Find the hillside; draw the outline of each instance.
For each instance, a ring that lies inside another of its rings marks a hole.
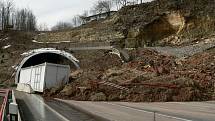
[[[57,39],[50,39],[47,41],[58,41],[62,40],[61,36],[63,36],[64,41],[68,40],[78,42],[107,41],[113,41],[123,47],[164,46],[165,53],[156,52],[154,48],[130,50],[129,52],[132,59],[130,62],[122,64],[117,64],[115,60],[110,62],[110,65],[114,64],[114,67],[109,67],[106,69],[97,68],[96,64],[102,66],[98,66],[104,68],[101,61],[97,62],[97,60],[103,60],[101,57],[91,58],[91,65],[93,65],[78,71],[71,74],[71,78],[72,82],[64,87],[47,90],[44,96],[49,97],[54,97],[78,100],[85,100],[102,101],[106,100],[111,101],[148,101],[202,101],[214,99],[214,81],[215,83],[214,70],[214,28],[213,30],[214,22],[214,1],[199,1],[193,0],[189,1],[163,0],[137,5],[124,7],[113,16],[105,20],[93,22],[67,32],[45,33],[41,35],[39,41],[43,41],[43,37],[60,37]],[[192,48],[195,46],[200,48],[207,43],[211,46],[211,47],[200,52],[194,52],[198,49]],[[180,56],[169,55],[168,53],[175,53],[171,48],[165,47],[166,45],[175,47]],[[67,36],[76,31],[81,31],[75,37],[81,36],[83,38],[74,38]],[[183,54],[188,56],[181,57],[182,52]],[[181,46],[181,51],[176,47]],[[198,46],[194,45],[199,42]]]
[[[40,34],[37,38],[38,41],[47,41],[51,42],[62,41],[81,42],[104,41],[113,41],[123,47],[153,46],[154,45],[179,45],[192,43],[197,41],[201,41],[202,38],[210,36],[213,36],[215,23],[214,20],[214,0],[193,0],[189,1],[183,0],[156,0],[152,2],[124,7],[111,17],[104,20],[96,21],[91,22],[79,27],[75,28],[70,31],[52,32],[44,33]]]
[[[173,101],[202,101],[213,100],[215,96],[214,88],[215,76],[214,68],[215,52],[213,48],[186,58],[176,58],[176,57],[157,52],[151,49],[141,49],[129,51],[130,56],[132,56],[132,61],[125,63],[121,63],[117,57],[107,54],[103,54],[99,51],[78,52],[74,55],[79,59],[80,59],[81,69],[71,73],[71,83],[61,87],[47,90],[44,95],[46,97],[54,97],[66,99],[95,101],[132,101],[136,102]]]
[[[13,83],[13,75],[14,71],[13,66],[19,63],[22,58],[21,54],[32,49],[50,47],[64,50],[68,52],[72,52],[75,57],[79,60],[81,69],[76,71],[71,71],[70,83],[64,86],[57,88],[48,89],[44,94],[45,97],[54,97],[78,100],[107,101],[162,101],[203,101],[215,99],[215,89],[214,85],[215,81],[215,48],[215,33],[214,29],[215,23],[214,0],[192,0],[188,1],[182,0],[161,0],[143,4],[124,7],[113,16],[104,20],[95,21],[73,29],[69,31],[47,32],[30,32],[16,31],[0,32],[0,85],[10,87]],[[83,43],[104,42],[108,41],[123,47],[140,47],[134,49],[128,48],[126,49],[131,58],[129,62],[123,63],[119,57],[113,54],[108,50],[81,50],[71,51],[71,45],[74,43],[78,44]],[[144,47],[146,46],[156,46],[154,47]]]
[[[44,96],[49,97],[55,97],[79,100],[101,100],[118,101],[116,100],[125,101],[197,101],[210,100],[214,99],[214,87],[215,77],[214,73],[215,53],[214,47],[209,49],[184,58],[179,58],[155,51],[151,49],[140,48],[135,50],[128,50],[129,54],[133,59],[127,63],[122,63],[120,59],[115,55],[111,54],[107,51],[100,50],[82,51],[74,51],[73,53],[76,58],[80,60],[81,69],[71,73],[71,81],[68,85],[58,88],[54,88],[45,92]],[[43,44],[33,43],[32,39],[36,33],[20,32],[9,32],[7,33],[2,33],[0,41],[0,59],[1,63],[0,66],[1,86],[9,87],[14,83],[13,80],[12,74],[15,70],[11,67],[19,63],[22,58],[21,54],[32,49],[47,47],[59,47],[57,48],[66,50],[69,48],[69,44],[59,43],[61,44]],[[123,90],[100,83],[105,81],[125,87]],[[10,47],[6,48],[3,47],[10,45]]]
[[[14,84],[14,76],[15,68],[21,61],[24,57],[24,56],[20,55],[23,53],[33,49],[44,48],[55,48],[62,49],[69,48],[68,45],[62,44],[41,44],[32,42],[32,41],[34,37],[37,33],[35,32],[15,31],[11,31],[5,32],[0,31],[0,84],[1,86],[5,86],[7,87]]]

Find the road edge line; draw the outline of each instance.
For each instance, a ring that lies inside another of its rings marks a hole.
[[[42,101],[35,95],[33,93],[33,95],[35,98],[36,99],[41,103],[44,104],[45,108],[46,106],[47,108],[58,116],[65,121],[72,121],[68,119],[61,114],[56,111],[48,105]]]
[[[137,109],[133,107],[123,105],[119,104],[115,104],[107,102],[102,102],[108,104],[115,106],[118,106],[130,109],[139,111],[147,113],[154,113],[154,112],[143,110],[145,109]],[[158,115],[163,116],[169,118],[171,118],[184,121],[194,121],[192,120],[187,119],[174,116],[166,115],[167,114],[155,113]]]
[[[84,113],[94,118],[99,121],[111,121],[111,120],[98,115],[96,115],[96,114],[89,111],[80,107],[81,106],[77,106],[77,105],[66,102],[66,100],[59,99],[57,98],[53,98],[57,101],[61,101],[59,102],[65,103],[69,105],[76,110]],[[73,99],[72,101],[74,101]]]

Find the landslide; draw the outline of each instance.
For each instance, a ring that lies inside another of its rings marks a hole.
[[[137,47],[141,46],[172,45],[170,46],[189,44],[193,43],[206,37],[213,36],[214,32],[215,25],[214,12],[215,4],[214,0],[156,0],[154,1],[137,5],[132,5],[124,7],[120,10],[114,15],[104,20],[94,21],[73,29],[69,31],[61,31],[42,33],[35,38],[39,41],[47,42],[66,41],[77,42],[110,41],[115,43],[122,47]]]
[[[214,0],[156,0],[151,2],[138,5],[134,5],[125,7],[120,10],[113,16],[104,20],[95,21],[66,32],[44,33],[38,38],[39,41],[46,37],[53,37],[54,38],[64,36],[63,40],[68,40],[78,42],[107,41],[112,41],[122,47],[135,47],[135,50],[130,50],[129,53],[132,58],[131,62],[119,64],[116,59],[112,58],[113,60],[104,59],[100,56],[91,59],[90,66],[77,71],[71,74],[71,83],[65,86],[58,88],[47,89],[44,94],[45,97],[54,97],[66,99],[97,101],[130,101],[139,102],[170,101],[206,101],[215,99],[215,67],[214,30],[215,26]],[[178,57],[157,52],[152,48],[136,48],[146,46],[159,46],[164,46],[165,52],[172,51],[169,48],[165,49],[165,46],[182,46],[174,51],[187,56],[183,57]],[[210,46],[205,50],[200,47],[206,44]],[[47,41],[58,41],[62,39],[50,39]],[[199,47],[201,51],[194,48]],[[87,61],[83,59],[79,62]],[[103,62],[108,63],[103,66]],[[200,46],[195,46],[196,43]],[[187,51],[192,51],[187,53]]]
[[[157,52],[152,49],[141,48],[128,51],[133,60],[127,63],[122,63],[119,58],[108,51],[83,51],[74,52],[75,57],[80,60],[81,70],[71,72],[70,83],[64,86],[47,90],[44,94],[45,97],[55,97],[67,99],[101,101],[134,101],[138,102],[143,101],[151,102],[156,101],[203,101],[215,99],[215,71],[215,49],[212,47],[207,50],[185,58],[178,58],[174,56],[167,55]],[[95,21],[69,31],[39,33],[19,32],[0,32],[0,83],[10,87],[10,82],[13,71],[11,67],[19,62],[22,57],[20,54],[29,50],[44,47],[52,47],[65,50],[71,47],[69,43],[49,44],[42,44],[31,42],[37,34],[36,41],[48,42],[65,41],[78,42],[113,41],[123,47],[153,46],[160,45],[182,46],[191,44],[204,40],[215,41],[210,37],[214,37],[214,1],[210,0],[191,0],[187,1],[183,0],[160,0],[138,5],[124,7],[115,15],[105,20]],[[6,45],[11,45],[11,47],[4,49]]]
[[[215,89],[214,85],[215,83],[215,49],[210,49],[201,53],[196,54],[193,56],[185,58],[175,58],[177,57],[162,54],[150,49],[139,49],[135,50],[132,50],[129,52],[133,59],[133,60],[127,63],[121,64],[118,60],[117,62],[117,57],[113,56],[109,61],[109,56],[106,55],[107,58],[103,58],[102,56],[98,56],[91,60],[88,67],[71,73],[70,83],[64,86],[58,88],[54,88],[46,90],[44,94],[45,97],[55,97],[59,98],[68,99],[90,101],[128,101],[137,102],[172,101],[206,101],[215,99]],[[104,65],[103,62],[108,63],[108,65]],[[99,59],[100,61],[96,60]]]

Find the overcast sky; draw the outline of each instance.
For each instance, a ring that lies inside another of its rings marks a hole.
[[[83,10],[89,10],[93,7],[94,3],[98,0],[14,0],[15,4],[16,7],[21,8],[29,8],[33,11],[37,18],[38,24],[45,23],[47,24],[49,28],[56,24],[57,22],[62,21],[71,21],[71,20],[74,15],[81,14],[85,11]],[[147,1],[152,1],[150,0],[144,0]]]

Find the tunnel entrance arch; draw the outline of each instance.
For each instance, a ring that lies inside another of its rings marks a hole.
[[[71,66],[71,68],[79,69],[80,68],[78,62],[79,64],[79,60],[78,60],[71,54],[67,52],[61,50],[57,50],[53,48],[40,48],[42,49],[38,49],[32,50],[28,52],[21,54],[25,57],[24,58],[20,63],[17,68],[15,78],[15,82],[18,83],[19,83],[19,78],[21,69],[25,67],[28,67],[40,64],[46,62],[58,64],[66,64]]]

